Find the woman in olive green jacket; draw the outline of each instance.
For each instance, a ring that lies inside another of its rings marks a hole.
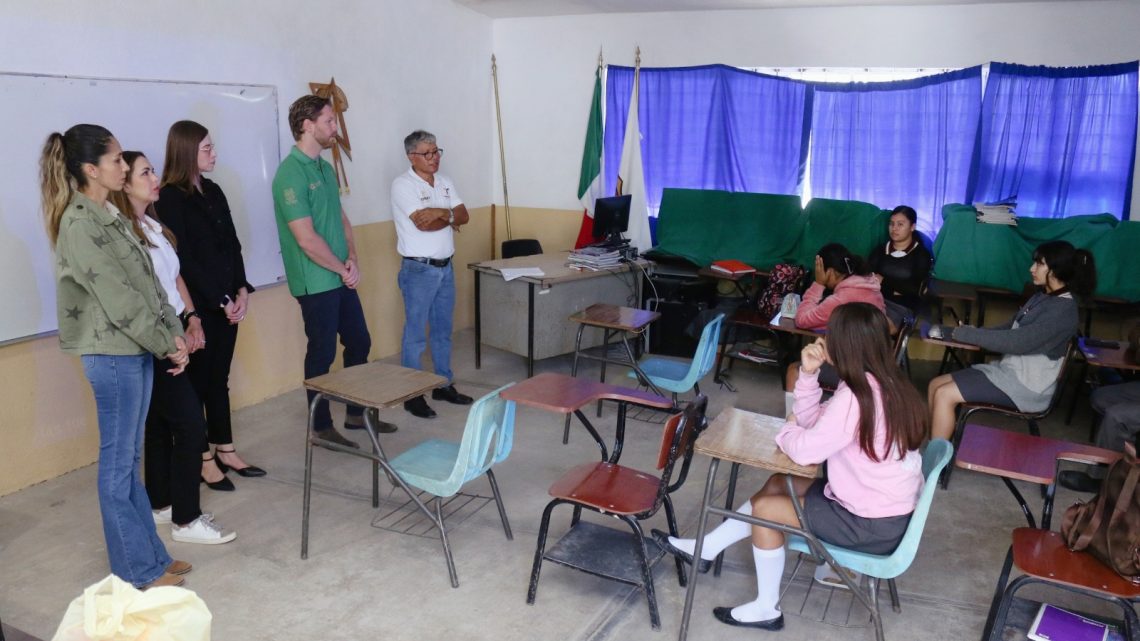
[[[179,319],[158,284],[149,254],[130,230],[129,224],[107,200],[110,192],[122,190],[127,172],[119,144],[109,131],[96,125],[80,124],[63,134],[53,133],[47,138],[41,159],[41,190],[49,235],[55,250],[59,338],[62,351],[80,356],[95,397],[100,438],[97,484],[105,539],[112,573],[137,587],[181,584],[190,564],[172,559],[157,535],[149,501],[140,478],[140,459],[145,419],[151,393],[153,354],[171,359],[174,373],[181,373],[189,358]]]

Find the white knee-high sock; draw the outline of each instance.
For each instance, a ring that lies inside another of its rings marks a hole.
[[[753,546],[758,594],[754,601],[735,607],[731,612],[734,619],[745,622],[767,621],[781,616],[778,606],[780,587],[786,555],[783,547],[767,550]]]
[[[712,560],[725,549],[731,545],[751,535],[751,524],[735,519],[729,519],[705,535],[701,558],[705,560]],[[668,541],[676,547],[692,555],[695,548],[695,539],[690,538],[684,539],[670,537]],[[752,507],[750,500],[747,500],[735,511],[742,514],[751,515]]]

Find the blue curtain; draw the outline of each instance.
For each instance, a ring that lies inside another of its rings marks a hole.
[[[811,197],[866,201],[888,210],[905,203],[917,210],[919,229],[933,236],[941,225],[941,206],[965,201],[981,102],[981,66],[912,80],[872,83],[813,83],[810,175]]]
[[[1138,62],[1079,68],[1034,67],[991,62],[983,106],[976,161],[976,183],[970,191],[971,201],[995,201],[1016,195],[1018,215],[1057,219],[1072,215],[1109,213],[1119,218],[1128,218],[1136,144],[1138,84]]]
[[[722,65],[682,68],[641,68],[639,118],[641,126],[643,166],[651,223],[659,208],[663,188],[670,187],[785,194],[798,194],[805,161],[811,95],[805,83],[750,72]],[[633,84],[633,68],[609,66],[607,76],[607,104],[605,136],[605,185],[608,194],[614,191]]]

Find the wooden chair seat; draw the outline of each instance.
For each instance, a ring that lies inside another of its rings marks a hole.
[[[1015,529],[1013,533],[1013,560],[1017,567],[1027,574],[1072,587],[1095,592],[1109,596],[1132,600],[1140,598],[1140,586],[1125,579],[1099,560],[1087,553],[1069,551],[1060,534],[1056,532],[1024,527]]]
[[[555,498],[567,500],[606,513],[629,515],[641,514],[654,508],[661,482],[661,477],[652,476],[630,468],[605,462],[597,462],[580,465],[570,470],[550,487],[549,494]]]

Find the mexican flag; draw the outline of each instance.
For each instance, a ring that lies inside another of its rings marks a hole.
[[[595,200],[603,195],[603,132],[601,68],[600,63],[596,71],[591,107],[587,127],[578,188],[578,196],[584,208],[584,214],[575,248],[580,248],[593,242],[592,234]]]

